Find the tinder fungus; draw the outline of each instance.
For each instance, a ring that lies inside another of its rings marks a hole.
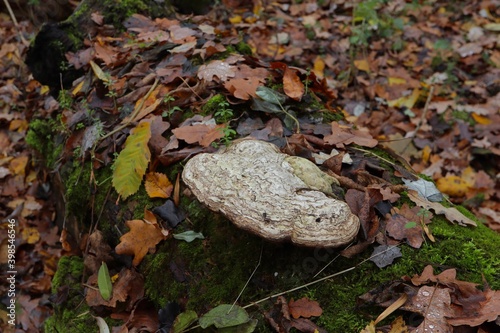
[[[188,161],[182,175],[184,181],[189,187],[198,200],[206,205],[213,211],[222,213],[238,227],[272,241],[281,241],[290,240],[295,244],[312,247],[337,247],[352,241],[359,230],[359,219],[353,215],[345,202],[337,200],[327,194],[335,180],[324,173],[311,162],[302,158],[289,156],[280,152],[276,146],[266,142],[254,140],[243,140],[230,146],[224,151],[213,154],[199,154]]]

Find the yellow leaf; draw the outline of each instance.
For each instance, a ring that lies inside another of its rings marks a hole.
[[[37,243],[40,239],[40,235],[37,229],[32,227],[27,227],[23,229],[21,233],[22,234],[22,238],[29,244],[33,244]]]
[[[85,80],[81,80],[83,81],[80,81],[80,83],[78,83],[76,87],[72,90],[72,96],[77,96],[78,94],[82,89],[85,83]]]
[[[10,170],[16,175],[20,175],[24,176],[25,174],[25,169],[29,159],[28,156],[20,156],[11,160],[10,165]]]
[[[120,153],[115,161],[114,166],[112,181],[113,186],[124,200],[125,199],[136,192],[140,186],[150,160],[151,154],[148,146],[148,142],[151,136],[150,122],[141,122],[132,130],[125,143],[124,148]]]
[[[442,192],[454,197],[464,196],[467,192],[469,186],[468,186],[467,182],[460,177],[455,175],[449,175],[445,177],[440,179],[436,183],[437,188]]]
[[[146,174],[145,188],[150,198],[168,198],[172,194],[173,186],[165,174],[154,172]]]
[[[415,104],[419,97],[421,92],[420,89],[414,89],[412,93],[412,94],[400,98],[395,100],[389,101],[388,100],[388,105],[392,107],[403,107],[403,106],[409,109],[411,109]]]
[[[237,16],[234,16],[230,18],[229,17],[229,21],[233,24],[237,24],[242,22],[242,17],[239,15],[235,15]]]
[[[425,164],[426,163],[429,161],[430,155],[432,151],[432,150],[429,145],[427,145],[423,148],[422,155],[422,160]]]
[[[461,177],[463,181],[465,181],[468,187],[473,187],[475,183],[476,179],[476,173],[472,167],[468,166],[467,168],[463,170]]]
[[[9,126],[9,130],[12,131],[14,131],[23,132],[27,130],[29,125],[27,121],[23,119],[15,119],[13,120],[12,120]]]
[[[479,124],[483,125],[487,125],[491,124],[491,119],[487,118],[487,117],[477,114],[474,112],[472,112],[471,115],[474,120]]]
[[[95,62],[91,60],[90,63],[92,69],[96,77],[102,81],[107,83],[111,83],[109,79],[109,77]]]
[[[323,60],[320,56],[317,56],[314,61],[314,66],[313,71],[315,74],[317,76],[321,78],[325,77],[324,76],[324,72],[325,64]]]
[[[397,77],[389,77],[388,80],[389,86],[398,85],[402,85],[407,83],[407,81],[405,79]]]
[[[486,30],[495,31],[500,31],[500,23],[487,23],[489,24],[485,24],[484,27]]]
[[[354,64],[357,69],[367,72],[369,72],[370,68],[370,67],[367,60],[365,59],[361,59],[363,60],[354,60]]]

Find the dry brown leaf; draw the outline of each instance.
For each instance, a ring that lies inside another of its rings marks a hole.
[[[168,198],[172,194],[173,186],[166,175],[161,173],[155,172],[151,172],[147,174],[146,173],[145,188],[150,198]]]
[[[465,226],[477,226],[476,222],[468,218],[461,213],[454,207],[450,207],[446,208],[442,204],[435,202],[431,202],[419,196],[417,192],[413,190],[408,190],[408,196],[413,202],[419,206],[428,210],[433,210],[437,214],[444,214],[451,223],[456,222],[460,225]]]
[[[116,246],[115,250],[117,254],[134,255],[133,264],[135,267],[141,262],[144,257],[150,250],[154,250],[157,244],[162,240],[166,239],[157,223],[152,223],[141,220],[130,220],[125,222],[130,231],[120,237],[120,243]]]
[[[304,93],[305,88],[304,85],[298,76],[297,71],[286,67],[283,78],[283,82],[284,86],[283,86],[285,94],[291,98],[295,100],[300,101]]]
[[[309,318],[313,316],[319,316],[322,314],[322,310],[318,302],[309,299],[304,297],[296,301],[292,300],[288,303],[290,313],[292,317],[296,319],[300,317]]]

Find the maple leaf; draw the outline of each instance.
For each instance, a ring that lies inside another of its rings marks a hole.
[[[157,244],[166,238],[161,229],[156,222],[156,220],[151,222],[142,220],[130,220],[125,222],[130,231],[120,237],[120,243],[116,246],[115,250],[117,254],[134,255],[133,264],[135,267],[141,262],[144,257],[150,250],[154,250]],[[149,216],[154,216],[151,212]]]

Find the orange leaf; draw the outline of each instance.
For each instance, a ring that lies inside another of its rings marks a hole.
[[[145,187],[147,194],[148,192],[149,197],[154,198],[156,197],[161,198],[168,198],[172,194],[173,186],[166,175],[161,173],[155,172],[151,172],[146,175]]]
[[[472,112],[471,115],[474,120],[479,124],[483,125],[487,125],[491,124],[492,120],[487,117],[477,114],[474,112]]]
[[[130,228],[129,232],[120,237],[120,243],[116,246],[115,250],[117,254],[134,255],[133,265],[137,266],[148,252],[155,249],[155,248],[158,243],[166,238],[162,233],[160,228],[157,223],[151,223],[140,220],[130,220],[125,223]]]
[[[284,90],[285,94],[291,98],[295,100],[300,101],[304,93],[304,85],[301,81],[297,74],[296,70],[291,69],[287,67],[285,70],[283,78]]]
[[[312,316],[319,316],[322,314],[322,310],[318,302],[310,300],[307,298],[302,298],[296,301],[292,299],[289,303],[289,310],[291,315],[296,319],[300,317],[309,318]]]
[[[324,76],[325,63],[321,57],[319,56],[318,55],[314,61],[314,66],[313,71],[316,76],[320,78],[323,78]]]

